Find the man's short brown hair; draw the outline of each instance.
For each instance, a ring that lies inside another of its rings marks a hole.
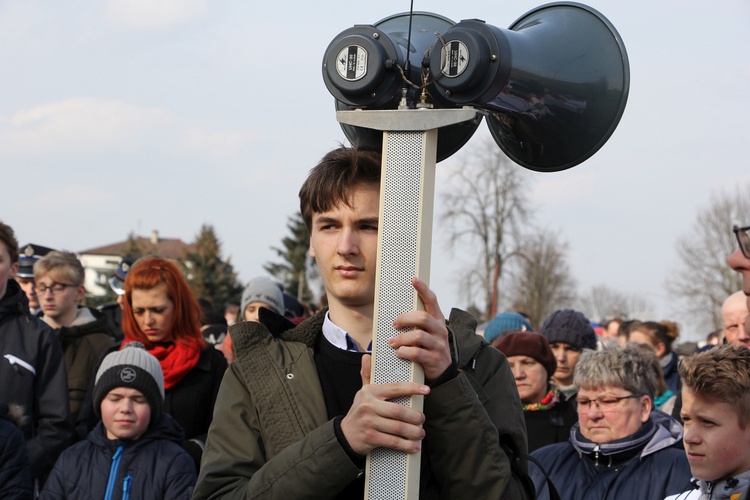
[[[19,261],[19,251],[18,242],[15,236],[13,229],[9,226],[1,221],[0,222],[0,241],[5,245],[10,258],[11,265]]]
[[[750,349],[743,346],[735,346],[731,344],[721,345],[682,359],[679,366],[679,373],[684,386],[689,388],[697,395],[710,401],[726,403],[734,408],[738,416],[740,427],[744,429],[750,420]]]
[[[300,202],[300,211],[307,228],[311,231],[313,214],[327,211],[335,207],[342,202],[350,206],[349,198],[353,189],[360,184],[379,184],[381,175],[381,156],[379,152],[369,149],[351,148],[342,146],[325,155],[316,166],[312,169],[299,192]]]

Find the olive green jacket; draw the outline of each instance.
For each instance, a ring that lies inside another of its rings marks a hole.
[[[326,311],[322,311],[293,329],[273,334],[274,328],[255,323],[239,323],[230,330],[238,360],[230,365],[222,381],[193,499],[233,498],[304,499],[332,498],[363,472],[349,457],[336,438],[333,421],[328,416],[314,360],[313,346],[321,331]],[[500,444],[501,440],[527,454],[526,435],[522,408],[513,377],[504,356],[474,333],[476,322],[468,313],[453,309],[448,325],[457,344],[458,376],[432,389],[424,403],[426,437],[422,455],[421,498],[527,499],[518,477],[512,476],[508,456]]]

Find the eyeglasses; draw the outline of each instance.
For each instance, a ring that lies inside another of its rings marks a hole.
[[[639,398],[643,396],[642,394],[633,394],[628,396],[618,397],[607,397],[599,399],[587,399],[583,398],[577,400],[578,410],[582,413],[588,413],[593,402],[601,412],[611,412],[617,410],[618,404],[621,400]]]
[[[734,224],[733,231],[737,239],[740,248],[744,256],[748,259],[750,259],[750,235],[748,235],[747,231],[750,230],[750,226],[743,227],[739,227]]]
[[[48,289],[51,291],[53,295],[58,295],[62,293],[67,287],[76,287],[80,285],[73,284],[53,282],[50,286],[43,284],[36,284],[33,288],[34,292],[38,295],[44,295]]]

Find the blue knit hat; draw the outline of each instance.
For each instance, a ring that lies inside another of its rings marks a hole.
[[[538,332],[545,336],[550,344],[558,342],[566,343],[578,349],[586,348],[589,349],[596,349],[597,339],[594,330],[586,316],[580,312],[570,309],[564,309],[553,312],[543,323]]]
[[[506,333],[513,331],[533,331],[532,326],[524,316],[515,312],[503,312],[490,321],[485,329],[484,334],[485,339],[490,343],[496,338]]]

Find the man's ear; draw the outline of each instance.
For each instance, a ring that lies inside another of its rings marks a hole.
[[[310,237],[309,244],[309,256],[314,259],[316,258],[315,253],[312,242],[312,237]]]
[[[663,357],[666,352],[666,347],[664,343],[659,341],[656,347],[656,353],[659,358]]]
[[[83,299],[85,296],[85,289],[84,285],[78,285],[76,288],[76,293],[75,300],[76,298],[76,303],[80,303]]]
[[[15,278],[17,276],[17,272],[19,267],[19,264],[20,263],[16,262],[11,265],[11,272],[10,276],[13,278]]]

